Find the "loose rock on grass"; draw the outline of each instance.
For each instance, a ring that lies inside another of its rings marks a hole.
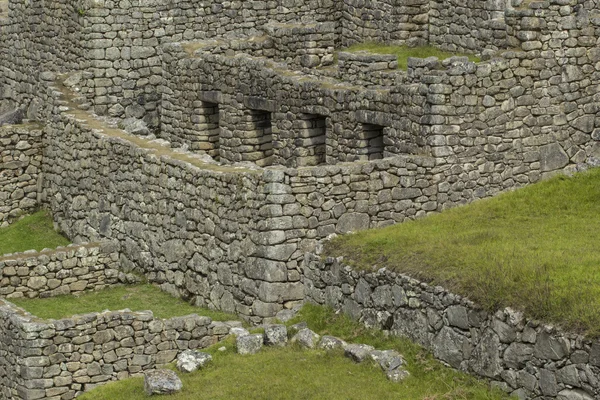
[[[252,335],[238,336],[236,341],[237,351],[238,353],[243,355],[248,354],[254,354],[258,352],[263,347],[263,343],[264,339],[262,334],[250,334]]]
[[[195,371],[206,366],[210,362],[212,361],[212,356],[207,353],[191,350],[186,350],[178,355],[176,365],[179,371],[190,373]]]
[[[147,395],[156,395],[171,394],[179,391],[182,389],[183,385],[180,379],[174,371],[168,370],[150,370],[145,373],[144,384],[144,388]]]

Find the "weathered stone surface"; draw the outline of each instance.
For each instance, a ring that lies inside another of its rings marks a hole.
[[[401,368],[396,368],[398,369],[393,369],[386,371],[386,376],[390,381],[395,382],[400,382],[410,376],[409,372]]]
[[[250,334],[248,330],[244,328],[238,327],[233,327],[229,329],[229,334],[235,335],[236,337],[245,336],[249,335]]]
[[[577,389],[567,389],[558,393],[557,400],[593,400],[593,397],[581,390]]]
[[[459,368],[464,358],[464,350],[467,343],[467,339],[453,330],[448,328],[444,327],[433,340],[433,352],[436,357],[446,362],[455,368]]]
[[[292,338],[290,342],[299,344],[301,347],[310,348],[315,348],[319,342],[320,336],[311,330],[307,328],[300,329]]]
[[[265,345],[276,346],[285,346],[288,340],[287,329],[285,325],[267,325],[265,328],[264,337],[264,341]]]
[[[384,371],[388,371],[395,370],[401,367],[405,364],[404,358],[397,352],[393,350],[384,350],[382,351],[378,350],[374,350],[370,352],[370,357],[376,362],[377,362]]]
[[[325,335],[321,337],[321,339],[318,344],[318,347],[324,349],[328,350],[343,349],[347,344],[346,342],[338,338],[331,336]]]
[[[177,356],[177,360],[176,365],[180,371],[190,373],[202,368],[206,366],[212,360],[212,356],[207,353],[191,350],[185,350]]]
[[[236,342],[237,352],[243,355],[254,354],[261,350],[263,346],[263,334],[250,334],[252,335],[241,336],[237,337]]]
[[[347,344],[344,348],[344,353],[346,357],[350,358],[354,361],[359,363],[364,361],[369,358],[371,353],[374,349],[374,347],[369,345],[361,344]]]
[[[564,167],[568,164],[569,160],[568,156],[563,149],[558,143],[553,143],[540,147],[540,162],[542,171],[551,171],[559,169]]]
[[[487,330],[482,337],[479,343],[475,348],[472,357],[471,368],[479,375],[494,378],[498,376],[502,371],[501,360],[499,352],[500,346],[500,341],[498,337],[494,332]]]
[[[144,373],[144,389],[147,395],[157,395],[172,394],[182,390],[183,385],[180,379],[174,371],[170,370],[151,370]]]

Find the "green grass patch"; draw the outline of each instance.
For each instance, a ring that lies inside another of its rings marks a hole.
[[[479,201],[467,206],[453,209],[422,219],[388,227],[339,237],[326,245],[326,255],[345,257],[345,262],[357,268],[374,270],[384,267],[444,286],[455,292],[468,297],[491,311],[508,306],[524,311],[528,317],[545,320],[593,337],[600,337],[600,249],[597,238],[600,231],[600,170],[593,170],[570,177],[562,176],[490,199]]]
[[[28,250],[41,250],[45,248],[54,248],[67,245],[71,242],[53,228],[53,221],[48,211],[40,211],[23,218],[6,227],[0,229],[0,255],[9,253],[22,252]]]
[[[206,316],[218,321],[237,320],[238,318],[234,315],[193,306],[162,291],[158,287],[148,284],[116,287],[93,292],[87,292],[78,296],[69,295],[40,299],[9,299],[15,304],[25,309],[32,314],[44,319],[59,319],[78,314],[83,314],[93,312],[100,312],[107,309],[113,311],[128,308],[133,311],[140,311],[149,310],[153,311],[155,317],[166,318],[195,314]]]
[[[369,363],[357,364],[344,357],[341,352],[309,351],[290,346],[283,348],[266,348],[256,355],[242,356],[236,354],[232,338],[207,350],[213,354],[213,363],[205,369],[191,374],[179,374],[183,382],[183,389],[180,393],[166,397],[173,400],[194,398],[223,399],[401,399],[409,400],[422,399],[440,400],[469,399],[487,400],[508,398],[503,394],[489,389],[486,384],[466,375],[444,367],[419,347],[401,339],[386,339],[381,332],[368,330],[344,316],[339,316],[324,308],[306,305],[297,320],[306,320],[312,328],[322,333],[335,333],[347,339],[357,339],[380,346],[399,350],[407,359],[411,376],[401,383],[389,382],[379,367]],[[133,378],[103,386],[80,396],[82,400],[146,399],[143,388],[143,378]],[[223,345],[228,349],[223,352],[216,350]]]
[[[387,45],[379,43],[368,42],[352,45],[342,51],[351,52],[366,51],[377,54],[383,54],[396,55],[398,58],[399,69],[407,70],[408,57],[425,58],[433,56],[437,57],[442,60],[455,56],[467,56],[470,61],[477,62],[481,60],[476,56],[471,54],[455,53],[447,52],[436,48],[432,46],[424,46],[414,47],[391,45]]]

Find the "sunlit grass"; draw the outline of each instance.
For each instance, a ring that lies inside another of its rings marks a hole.
[[[454,53],[444,51],[431,46],[424,46],[414,47],[391,45],[387,45],[379,43],[368,42],[353,45],[343,50],[349,52],[366,51],[377,54],[385,54],[396,55],[398,58],[399,69],[407,70],[408,57],[425,58],[433,56],[437,57],[441,60],[454,56],[467,56],[471,62],[480,62],[479,58],[472,54]]]
[[[31,250],[41,250],[45,248],[54,248],[67,245],[71,242],[55,230],[54,231],[52,218],[47,211],[40,211],[25,217],[4,228],[0,228],[0,255]]]
[[[210,310],[193,306],[180,299],[173,297],[150,284],[116,287],[93,292],[88,292],[79,296],[67,295],[41,299],[11,299],[10,301],[43,319],[60,319],[74,315],[107,310],[115,311],[127,308],[133,311],[140,311],[149,310],[153,311],[155,317],[162,318],[167,318],[192,314],[197,314],[210,317],[214,320],[237,320],[236,316],[222,312]]]
[[[415,221],[340,237],[327,244],[327,255],[345,255],[345,262],[362,269],[376,269],[385,267],[445,286],[468,297],[490,310],[509,306],[525,311],[528,316],[549,321],[591,336],[600,336],[600,249],[597,238],[600,227],[600,170],[595,170],[569,178],[562,176],[522,189]]]
[[[340,352],[329,352],[314,350],[301,350],[293,346],[282,348],[266,348],[256,355],[239,357],[235,352],[233,339],[209,348],[215,359],[208,368],[191,374],[178,373],[183,382],[183,391],[167,397],[173,400],[196,398],[217,399],[401,399],[409,400],[422,399],[443,399],[456,400],[460,399],[487,400],[508,398],[503,394],[489,389],[487,384],[443,366],[421,348],[405,340],[394,338],[385,338],[381,331],[368,330],[344,316],[336,315],[329,310],[321,307],[306,305],[297,320],[307,321],[310,327],[322,334],[335,334],[345,339],[372,344],[383,349],[397,349],[405,356],[411,376],[401,383],[389,382],[379,367],[371,363],[357,364],[344,357]],[[133,378],[110,384],[93,390],[79,398],[83,400],[146,399],[142,378]],[[217,351],[222,346],[226,347],[226,351]]]

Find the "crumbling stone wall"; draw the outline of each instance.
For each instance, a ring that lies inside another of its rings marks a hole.
[[[99,244],[90,243],[85,245],[62,247],[55,250],[48,250],[40,252],[27,252],[4,255],[0,257],[0,296],[8,298],[18,298],[51,297],[59,295],[76,294],[90,290],[99,290],[119,283],[126,282],[127,278],[119,269],[119,252],[117,243],[106,242]]]
[[[53,398],[71,399],[82,393],[108,381],[119,380],[172,362],[182,350],[211,346],[229,333],[230,323],[214,322],[209,318],[194,315],[164,319],[155,318],[151,312],[138,312],[120,311],[86,314],[58,320],[41,320],[5,300],[0,299],[0,369],[0,393],[3,399],[30,399]]]
[[[19,216],[35,209],[38,205],[38,188],[41,188],[41,167],[43,159],[42,150],[42,141],[43,135],[41,126],[26,124],[28,125],[11,125],[0,127],[0,226],[4,226]]]
[[[404,336],[432,350],[435,357],[455,368],[492,380],[492,384],[519,398],[574,399],[592,400],[600,395],[600,384],[597,377],[600,372],[600,341],[586,339],[580,335],[570,334],[532,320],[525,319],[521,313],[507,308],[492,315],[482,310],[467,299],[451,293],[440,287],[434,287],[409,277],[382,269],[376,272],[356,271],[344,264],[341,258],[321,259],[318,255],[307,253],[304,262],[303,282],[305,283],[307,300],[342,311],[368,326],[387,330],[394,334]]]

